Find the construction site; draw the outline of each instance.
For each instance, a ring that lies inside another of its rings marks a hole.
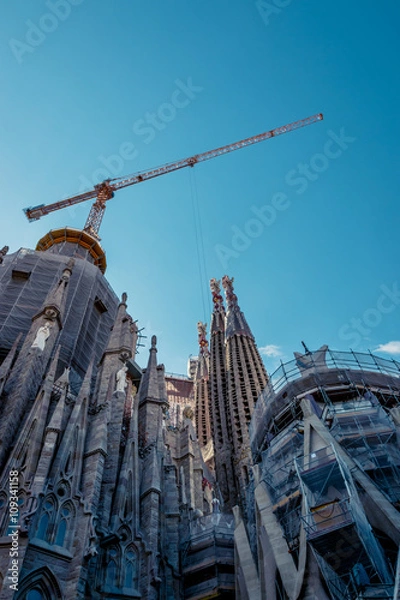
[[[103,181],[88,191],[51,204],[24,209],[30,221],[94,198],[84,229],[66,227],[51,230],[39,240],[34,250],[22,248],[12,253],[4,246],[0,254],[0,600],[120,600],[132,598],[151,600],[379,600],[400,598],[400,446],[400,363],[367,353],[331,351],[326,345],[315,351],[305,349],[269,375],[235,291],[234,278],[227,275],[209,280],[212,309],[210,327],[197,321],[198,356],[189,360],[188,376],[168,373],[159,361],[157,336],[151,335],[147,364],[140,364],[137,355],[144,333],[128,310],[127,293],[117,296],[105,277],[107,263],[98,233],[108,201],[120,190],[322,121],[321,113],[215,149],[147,171]],[[18,538],[18,568],[11,562],[12,536]],[[10,497],[18,495],[18,516],[9,516]],[[17,473],[18,487],[9,488],[10,473]],[[10,586],[10,577],[17,577],[17,588]]]

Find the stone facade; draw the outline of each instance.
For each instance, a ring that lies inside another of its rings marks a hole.
[[[326,346],[314,353],[307,351],[268,377],[229,277],[221,279],[227,300],[225,309],[219,281],[211,280],[213,306],[209,350],[205,325],[198,323],[199,356],[189,379],[168,375],[157,359],[157,340],[153,335],[146,368],[135,363],[138,329],[128,310],[126,293],[119,300],[104,278],[105,256],[97,240],[67,230],[45,236],[35,251],[23,249],[10,255],[6,246],[0,252],[0,600],[89,600],[141,598],[151,600],[205,600],[210,598],[252,600],[344,600],[399,597],[400,572],[396,555],[400,540],[400,469],[399,428],[400,364],[370,356],[330,352]]]

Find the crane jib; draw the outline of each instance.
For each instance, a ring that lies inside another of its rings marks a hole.
[[[322,112],[306,118],[239,141],[234,143],[199,154],[171,163],[166,164],[150,171],[137,173],[128,177],[108,179],[95,186],[93,190],[47,205],[42,204],[34,207],[23,209],[29,221],[34,221],[49,213],[84,201],[93,198],[97,199],[91,210],[85,225],[85,230],[98,233],[105,208],[105,202],[114,196],[114,191],[187,167],[192,167],[196,164],[228,153],[300,128],[306,126],[323,119]]]

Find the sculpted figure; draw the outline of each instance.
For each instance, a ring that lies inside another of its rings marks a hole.
[[[125,392],[125,389],[127,385],[126,377],[127,369],[126,365],[123,365],[116,375],[116,391],[123,392]]]
[[[45,323],[45,325],[41,326],[38,330],[34,341],[31,347],[34,348],[38,348],[43,351],[47,340],[50,335],[50,328],[48,323]]]

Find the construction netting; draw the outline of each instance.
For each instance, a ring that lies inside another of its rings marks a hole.
[[[118,304],[118,299],[105,278],[97,267],[82,258],[76,258],[68,286],[65,312],[62,319],[62,329],[59,340],[61,347],[59,370],[71,364],[71,384],[78,387],[92,357],[97,364],[106,345],[115,317]],[[6,256],[0,268],[0,352],[2,361],[20,332],[23,333],[21,345],[32,324],[32,318],[40,311],[48,294],[57,283],[70,257],[48,252],[39,252],[21,248],[18,252]]]

